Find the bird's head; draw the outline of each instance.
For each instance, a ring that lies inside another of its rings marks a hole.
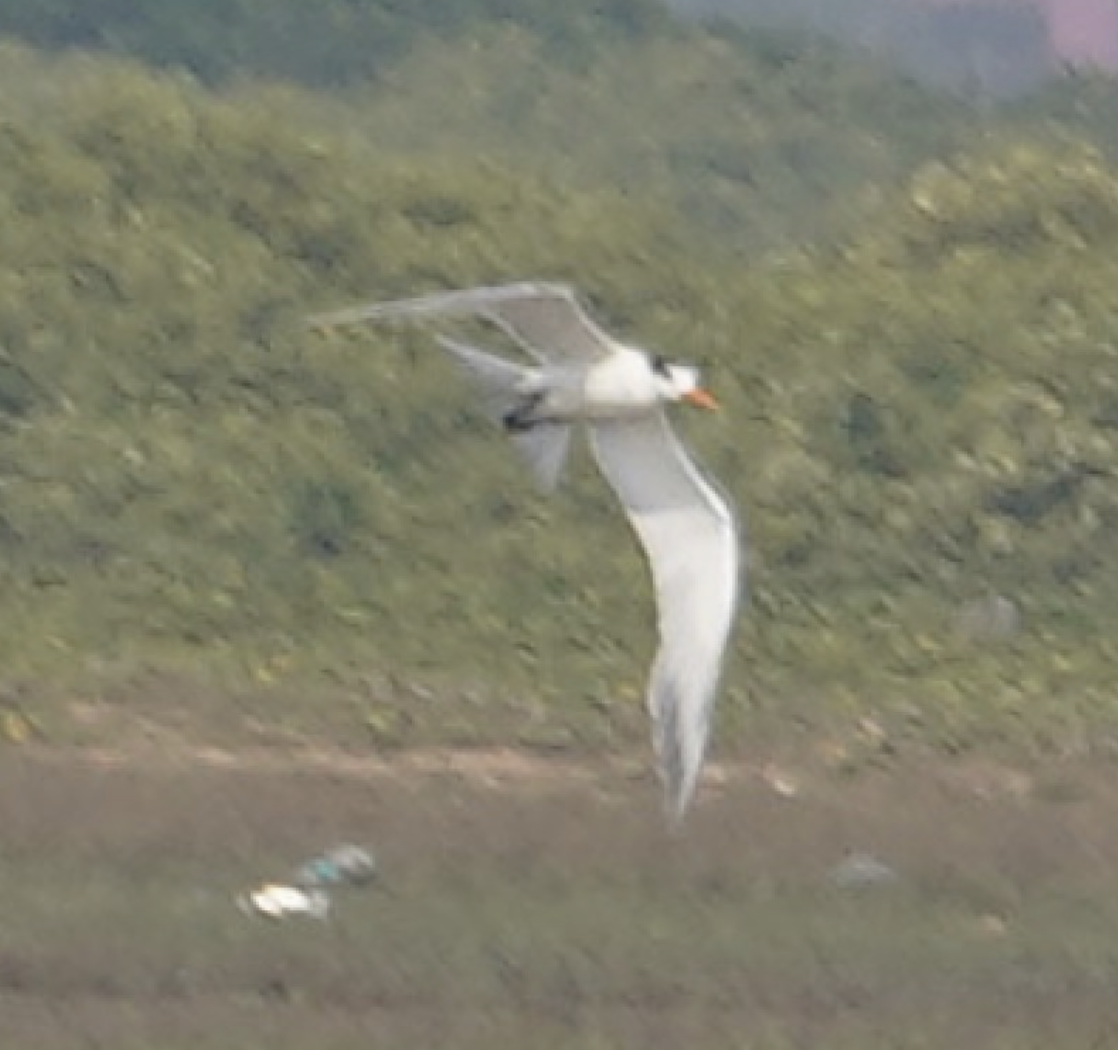
[[[652,368],[660,396],[667,401],[684,401],[707,410],[716,410],[719,406],[714,397],[701,385],[699,370],[691,366],[670,363],[662,357],[657,356],[652,359]]]

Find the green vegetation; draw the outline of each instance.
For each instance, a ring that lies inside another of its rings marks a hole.
[[[1068,145],[1002,145],[967,160],[922,170],[869,234],[842,252],[802,260],[753,284],[742,309],[765,324],[753,328],[754,348],[774,362],[753,397],[777,434],[749,485],[758,527],[778,526],[757,542],[770,561],[772,588],[763,583],[759,605],[772,598],[776,623],[804,617],[803,644],[788,654],[798,674],[813,665],[843,668],[841,677],[861,698],[890,681],[897,715],[962,747],[983,726],[1083,744],[1115,717],[1108,698],[1114,648],[1103,625],[1116,596],[1108,535],[1113,515],[1113,366],[1118,300],[1112,291],[1118,255],[1118,179],[1093,151]],[[1007,595],[1023,608],[1026,631],[1011,645],[986,645],[957,636],[953,613],[985,592]],[[798,580],[796,600],[777,581]]]
[[[570,0],[559,7],[545,0],[426,0],[418,5],[381,0],[320,0],[311,6],[299,0],[163,0],[158,4],[137,5],[119,0],[47,0],[31,5],[15,0],[0,0],[0,32],[42,48],[95,50],[184,70],[213,84],[252,76],[296,81],[319,86],[349,83],[376,75],[424,36],[466,36],[479,24],[515,21],[552,42],[552,58],[599,48],[623,36],[674,32],[676,26],[656,0]]]
[[[922,160],[952,151],[974,125],[974,115],[957,102],[927,93],[869,61],[843,63],[837,48],[821,41],[733,30],[633,36],[579,67],[549,61],[549,39],[517,26],[502,26],[473,36],[467,48],[457,41],[432,40],[417,47],[368,89],[353,89],[347,127],[361,130],[382,147],[427,159],[451,149],[476,150],[521,170],[541,172],[581,186],[618,185],[636,197],[656,196],[675,207],[702,233],[711,233],[743,255],[786,244],[790,239],[831,237],[865,219],[867,188],[891,184]]]
[[[498,26],[518,26],[543,45],[549,65],[578,66],[610,54],[617,42],[682,41],[702,34],[668,11],[700,18],[725,14],[723,29],[734,20],[750,27],[746,51],[776,44],[780,33],[761,46],[761,28],[813,26],[832,36],[857,43],[873,40],[878,51],[930,81],[1003,97],[1040,82],[1049,66],[1048,47],[1043,20],[1026,5],[994,1],[951,5],[873,0],[723,0],[569,0],[560,6],[543,0],[428,0],[410,5],[394,0],[320,0],[312,6],[297,0],[165,0],[155,5],[117,0],[0,0],[0,33],[47,50],[81,49],[137,58],[156,66],[186,70],[213,85],[259,76],[323,87],[355,84],[380,76],[415,48],[435,39],[459,45]],[[786,52],[804,50],[806,34],[777,45]],[[863,51],[843,62],[851,76],[869,55]]]
[[[590,53],[559,47],[555,29],[473,22],[468,46],[447,36],[417,36],[369,81],[332,95],[292,85],[244,83],[216,94],[191,79],[104,57],[49,58],[10,46],[0,53],[0,216],[6,253],[0,264],[0,652],[7,679],[36,701],[12,700],[11,736],[28,720],[54,735],[73,731],[47,696],[123,695],[122,684],[173,672],[205,691],[236,695],[254,720],[385,743],[426,741],[602,744],[644,733],[641,693],[653,641],[648,580],[611,496],[581,459],[561,496],[543,501],[423,332],[370,332],[327,343],[304,330],[303,314],[361,299],[532,276],[572,280],[594,298],[603,319],[637,341],[704,364],[728,409],[720,421],[679,423],[740,502],[750,533],[753,596],[728,678],[721,744],[804,725],[864,740],[916,738],[954,749],[990,742],[1065,748],[1110,741],[1118,715],[1109,687],[1118,653],[1105,630],[1118,592],[1112,546],[1118,236],[1118,175],[1087,143],[1050,131],[1078,90],[1083,129],[1105,125],[1107,87],[1089,81],[1005,118],[976,117],[871,70],[843,63],[837,49],[788,50],[790,38],[666,28],[620,9]],[[983,636],[980,602],[996,594],[1019,608],[1021,630]]]
[[[650,316],[666,316],[688,302],[688,286],[674,279],[686,259],[685,237],[650,211],[611,192],[575,194],[449,157],[442,166],[381,162],[370,150],[290,122],[282,112],[243,98],[235,107],[134,70],[77,64],[52,69],[48,92],[26,91],[35,120],[8,126],[4,268],[4,594],[11,610],[4,642],[9,675],[94,671],[185,663],[194,672],[217,666],[266,680],[289,668],[332,669],[336,673],[435,672],[445,681],[480,675],[486,690],[529,689],[543,662],[557,671],[571,644],[575,669],[571,679],[543,670],[551,693],[609,694],[598,680],[605,651],[621,654],[613,633],[599,641],[601,623],[630,621],[627,589],[645,588],[635,555],[604,575],[574,523],[590,517],[606,522],[620,552],[627,552],[627,534],[600,490],[585,509],[561,500],[553,514],[524,485],[517,466],[486,432],[446,365],[418,341],[376,347],[322,345],[309,337],[302,312],[376,289],[389,293],[546,271],[560,278],[575,275],[635,313],[662,288],[673,292]],[[523,607],[542,541],[546,597]],[[458,577],[462,537],[470,536],[472,581]],[[660,274],[655,283],[625,289],[630,273]],[[581,612],[580,588],[597,581]],[[520,619],[520,638],[509,638],[510,618]]]
[[[1043,129],[1065,135],[1074,134],[1089,141],[1112,158],[1118,156],[1118,147],[1111,132],[1118,117],[1118,82],[1114,78],[1088,72],[1078,72],[1053,81],[1043,89],[1003,107],[997,115],[1004,124],[1023,129]]]
[[[380,151],[428,160],[452,153],[484,154],[491,163],[589,189],[608,184],[638,198],[657,198],[674,206],[740,251],[753,253],[797,237],[831,235],[862,218],[861,189],[895,180],[917,162],[958,146],[974,119],[959,102],[930,94],[862,56],[852,62],[833,44],[771,32],[745,32],[728,24],[708,30],[673,20],[655,0],[579,0],[559,6],[542,0],[475,0],[403,5],[377,0],[337,0],[309,6],[300,0],[172,0],[137,11],[114,0],[64,1],[31,6],[0,0],[0,30],[47,47],[103,49],[191,75],[211,84],[237,84],[249,79],[334,89],[330,95],[290,93],[283,102],[321,124],[371,139]]]
[[[89,3],[99,40],[42,38],[53,47],[92,44],[133,58],[0,49],[0,741],[55,744],[0,750],[0,1027],[15,1046],[592,1046],[1074,1047],[1103,1045],[1114,1028],[1116,843],[1106,823],[1114,786],[1118,488],[1118,168],[1109,147],[1115,85],[1083,77],[1008,109],[978,115],[795,38],[675,28],[645,3],[532,3],[512,26],[498,0],[425,7],[463,12],[434,31],[415,4],[325,2],[274,54],[242,17],[302,18],[303,4],[229,2],[218,40],[211,5]],[[612,330],[670,355],[701,362],[726,411],[677,424],[739,503],[749,533],[750,601],[730,660],[715,751],[778,757],[713,769],[683,838],[664,836],[641,696],[655,635],[648,575],[614,500],[581,454],[559,495],[544,500],[425,331],[387,329],[325,339],[306,330],[304,315],[359,301],[532,276],[577,282]],[[242,922],[233,894],[336,842],[369,840],[384,868],[386,887],[339,898],[331,925]],[[873,850],[899,874],[895,883],[848,894],[828,877],[849,848]],[[566,747],[564,756],[427,754],[381,765],[380,750],[410,744]],[[59,30],[81,5],[0,3],[0,16]],[[394,28],[377,51],[363,35],[378,17]],[[598,766],[593,751],[640,751]]]
[[[871,46],[874,52],[907,69],[924,82],[951,86],[952,90],[978,98],[1007,98],[1039,86],[1051,73],[1051,55],[1057,46],[1050,38],[1039,4],[992,0],[939,3],[922,0],[845,0],[841,5],[825,0],[668,0],[673,9],[709,16],[714,12],[749,25],[809,26],[859,47]]]

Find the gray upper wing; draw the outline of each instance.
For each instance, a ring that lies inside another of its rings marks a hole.
[[[416,298],[369,304],[313,316],[308,320],[312,326],[325,328],[362,322],[428,318],[481,317],[498,326],[540,362],[563,364],[591,364],[609,355],[614,349],[614,342],[588,315],[572,289],[565,285],[539,282],[522,282],[511,284],[437,293]]]
[[[661,412],[638,419],[597,423],[590,428],[592,449],[602,472],[619,497],[647,555],[656,592],[660,642],[648,689],[648,704],[653,720],[654,739],[671,817],[681,819],[693,793],[704,756],[723,656],[737,609],[740,567],[738,528],[733,508],[693,463]]]

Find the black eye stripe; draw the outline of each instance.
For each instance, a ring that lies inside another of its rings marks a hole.
[[[655,355],[652,359],[652,369],[654,373],[666,379],[671,379],[670,365],[666,359],[660,355]]]

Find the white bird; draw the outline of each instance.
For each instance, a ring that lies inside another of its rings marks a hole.
[[[620,500],[647,556],[656,592],[660,643],[651,673],[647,696],[659,773],[665,786],[667,815],[674,825],[682,819],[693,796],[705,753],[723,657],[737,610],[740,569],[738,529],[732,504],[696,466],[670,428],[663,409],[665,402],[685,401],[710,410],[717,407],[713,397],[700,386],[698,369],[669,362],[614,340],[587,315],[573,290],[564,285],[528,282],[432,294],[418,298],[370,304],[310,317],[310,326],[323,329],[359,322],[477,317],[496,325],[534,359],[534,366],[521,365],[442,336],[437,341],[465,369],[546,490],[554,489],[566,457],[573,423],[585,421],[596,463]]]

